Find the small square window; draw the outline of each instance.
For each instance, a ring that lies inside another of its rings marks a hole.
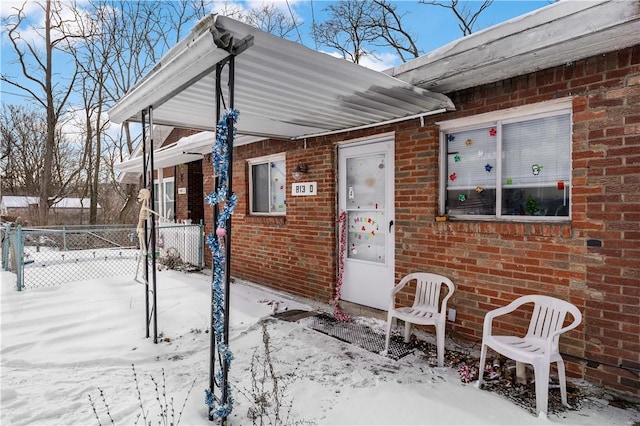
[[[250,203],[250,213],[260,215],[284,215],[286,211],[286,161],[283,155],[264,159],[253,159],[249,161]]]
[[[454,218],[488,218],[542,220],[568,219],[570,212],[571,164],[571,112],[566,109],[529,116],[511,117],[507,119],[477,123],[472,127],[447,128],[441,135],[441,165],[443,169],[441,187],[441,211]]]

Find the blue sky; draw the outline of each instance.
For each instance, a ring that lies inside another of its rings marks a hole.
[[[401,0],[392,2],[397,5],[397,10],[400,14],[405,13],[402,23],[416,36],[418,46],[423,52],[427,53],[461,37],[462,33],[458,27],[458,22],[450,10],[438,6],[419,4],[418,0]],[[493,4],[480,15],[475,31],[486,28],[548,5],[550,1],[542,0],[529,1],[519,0],[495,0]],[[327,15],[323,10],[332,2],[320,0],[308,1],[303,0],[291,2],[293,10],[305,21],[301,32],[308,37],[310,25],[312,21],[312,7],[317,21],[321,21]],[[392,53],[390,49],[386,52],[378,52],[386,61],[382,69],[401,64],[399,58],[391,58]],[[479,1],[469,1],[470,7],[475,10],[483,2]],[[314,47],[310,37],[305,44],[310,47]]]
[[[450,10],[438,6],[419,4],[417,0],[394,1],[400,14],[405,13],[403,24],[416,38],[420,49],[425,53],[429,52],[461,37],[462,34],[458,27],[458,23]],[[331,2],[324,0],[278,0],[273,2],[285,13],[289,14],[293,13],[303,21],[299,31],[305,45],[311,48],[315,47],[309,34],[314,15],[316,23],[323,21],[327,16],[325,9]],[[482,13],[474,30],[477,31],[545,6],[550,2],[546,0],[525,1],[517,0],[495,0],[493,4]],[[375,51],[379,61],[367,59],[361,62],[362,65],[377,69],[384,69],[401,64],[400,60],[391,49],[387,50],[380,48]],[[1,48],[1,65],[3,74],[20,75],[20,71],[12,61],[16,58],[3,33]],[[12,95],[20,90],[2,83],[0,90],[2,103],[20,103],[24,101],[24,97]],[[41,20],[41,8],[34,7],[33,0],[27,0],[31,4],[29,18],[35,21]],[[4,17],[12,4],[22,4],[22,1],[10,0],[2,0],[0,14]],[[260,4],[262,0],[230,2],[245,8]],[[477,1],[469,1],[471,8],[476,9],[481,3]],[[319,50],[336,55],[325,47],[320,46]],[[217,2],[214,8],[220,7],[223,2]]]
[[[414,35],[421,50],[427,53],[461,37],[462,33],[458,27],[458,23],[451,10],[439,6],[420,4],[418,0],[391,0],[397,7],[397,11],[400,15],[404,14],[402,21],[404,27]],[[327,16],[325,9],[334,1],[322,0],[277,0],[269,3],[276,3],[285,14],[292,13],[304,22],[299,29],[300,34],[305,45],[311,48],[316,48],[310,36],[310,30],[314,16],[316,22],[322,22]],[[540,8],[550,4],[550,0],[494,0],[493,4],[481,14],[474,31],[483,29]],[[382,62],[378,62],[371,59],[365,59],[361,65],[380,70],[398,65],[402,62],[392,50],[377,49],[376,54]],[[264,2],[261,0],[226,2],[240,5],[245,8]],[[476,10],[483,2],[479,0],[465,1],[461,0],[461,4],[468,2],[470,9]],[[336,55],[338,53],[329,51],[325,47],[319,46],[319,50]]]

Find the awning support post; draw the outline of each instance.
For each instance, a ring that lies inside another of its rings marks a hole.
[[[151,324],[153,321],[154,343],[157,343],[157,297],[156,256],[156,233],[155,218],[150,214],[144,223],[144,238],[145,246],[140,255],[145,257],[144,264],[145,306],[146,338],[150,338],[150,330]],[[150,190],[150,207],[152,210],[155,202],[154,167],[153,114],[153,107],[149,105],[148,109],[142,110],[143,183],[142,181],[142,187]],[[152,290],[150,290],[149,281],[150,264],[151,262],[151,268]],[[148,127],[147,124],[147,115],[148,117]]]
[[[232,232],[231,221],[231,215],[229,215],[226,221],[226,240],[225,244],[226,254],[225,277],[224,330],[224,344],[228,349],[229,341],[229,321],[230,299],[231,258],[231,245],[232,241],[231,236]],[[229,201],[233,195],[232,185],[233,167],[233,150],[234,128],[234,118],[227,115],[226,122],[228,128],[227,139],[228,154],[227,185],[227,193],[226,197]],[[231,55],[229,59],[229,109],[234,110],[234,92],[235,56]],[[227,387],[229,366],[224,359],[222,394],[223,404],[227,403],[230,397],[228,394],[229,385]],[[227,424],[227,418],[223,417],[223,423]]]
[[[226,425],[228,415],[232,412],[233,402],[228,381],[228,373],[232,356],[229,346],[229,320],[231,269],[231,218],[236,200],[232,187],[234,127],[238,112],[234,110],[234,56],[233,54],[223,63],[218,63],[216,67],[216,117],[218,121],[216,137],[216,145],[213,150],[214,190],[207,198],[207,202],[213,206],[213,225],[215,232],[208,237],[212,252],[211,320],[209,389],[207,391],[207,403],[209,407],[209,420],[213,421],[215,415],[220,418],[221,424]],[[229,110],[222,119],[221,112],[224,101],[220,80],[224,65],[228,65],[228,84]],[[220,370],[215,374],[216,363]]]
[[[214,315],[214,308],[215,298],[213,283],[215,271],[215,258],[212,252],[212,268],[211,303],[211,313],[210,317],[211,321],[210,328],[210,357],[209,380],[209,389],[213,394],[216,386],[215,379],[216,345],[215,334],[215,329],[213,321]],[[216,99],[216,123],[220,121],[221,111],[220,104],[221,92],[220,85],[216,83],[216,91],[215,95]],[[213,206],[213,226],[215,229],[219,214],[219,206],[216,202]],[[222,71],[222,67],[218,64],[216,68],[216,82],[220,81]],[[214,191],[216,191],[219,185],[219,178],[214,171]],[[209,409],[209,420],[213,422],[214,418],[212,412]],[[215,238],[213,234],[211,238]]]

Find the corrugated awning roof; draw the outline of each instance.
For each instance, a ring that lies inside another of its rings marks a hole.
[[[297,138],[312,134],[335,131],[408,117],[443,109],[454,109],[453,103],[445,96],[416,87],[385,74],[309,49],[302,45],[272,35],[224,16],[210,15],[201,20],[187,37],[168,52],[156,67],[111,109],[109,116],[112,122],[141,121],[141,110],[153,106],[153,124],[205,130],[216,130],[216,64],[226,59],[230,54],[222,46],[226,43],[250,45],[235,58],[235,106],[240,112],[237,130],[239,134],[272,137]],[[229,97],[227,85],[229,67],[224,67],[220,82],[228,107]]]
[[[157,169],[183,164],[202,159],[204,155],[210,153],[215,141],[215,133],[210,131],[206,131],[181,138],[176,142],[163,147],[159,148],[154,151],[154,167]],[[115,164],[115,168],[124,173],[131,173],[134,175],[127,182],[136,182],[143,169],[143,156],[137,156],[128,160]],[[260,137],[244,136],[239,136],[233,143],[237,146],[254,142],[261,139]]]

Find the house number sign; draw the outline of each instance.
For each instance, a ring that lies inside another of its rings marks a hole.
[[[292,196],[302,196],[317,195],[317,182],[298,182],[292,184]]]

